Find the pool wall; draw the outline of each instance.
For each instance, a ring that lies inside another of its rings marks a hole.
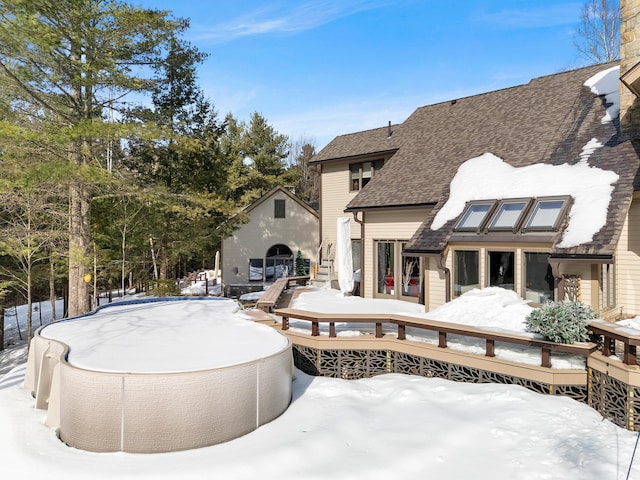
[[[183,450],[218,444],[248,433],[278,417],[286,410],[291,400],[292,364],[292,346],[290,340],[282,350],[264,358],[228,367],[182,373],[152,374],[98,372],[75,367],[67,362],[68,348],[64,343],[42,337],[39,330],[31,342],[24,387],[34,394],[36,408],[47,409],[47,426],[58,429],[61,440],[73,447],[94,452],[110,452],[153,453]]]

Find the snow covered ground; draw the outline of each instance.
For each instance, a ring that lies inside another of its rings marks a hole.
[[[291,406],[281,417],[245,436],[220,445],[194,450],[164,454],[96,454],[70,448],[59,442],[54,431],[44,425],[45,412],[33,409],[33,399],[21,387],[26,366],[17,359],[14,368],[0,378],[0,443],[2,473],[11,478],[91,479],[128,478],[177,479],[223,478],[228,479],[421,479],[425,478],[452,479],[626,479],[637,435],[614,425],[587,406],[565,397],[544,396],[516,386],[485,384],[468,384],[396,374],[390,374],[357,381],[312,377],[296,371]],[[358,297],[344,297],[334,291],[317,290],[298,296],[296,307],[314,309],[320,303],[325,311],[370,311],[422,315],[418,306],[386,300],[365,300]],[[475,300],[507,303],[497,312],[496,321],[507,312],[526,311],[526,305],[503,298],[501,293],[481,292]],[[441,312],[449,321],[464,310],[473,310],[473,301],[467,298],[467,304]],[[632,465],[629,478],[640,479],[640,458]],[[15,347],[0,353],[6,368],[10,365],[10,353]],[[180,355],[180,343],[176,342],[174,354]]]

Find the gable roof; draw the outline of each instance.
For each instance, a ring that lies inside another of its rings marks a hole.
[[[577,162],[582,149],[593,137],[605,145],[589,156],[589,164],[607,170],[615,171],[619,177],[611,198],[606,225],[594,237],[592,242],[567,249],[554,249],[557,255],[612,255],[634,190],[634,179],[639,166],[637,142],[620,136],[615,122],[601,122],[607,111],[603,96],[596,95],[583,83],[595,74],[618,64],[611,62],[533,79],[528,84],[418,108],[402,125],[396,126],[391,140],[387,141],[385,128],[338,137],[319,153],[314,160],[322,162],[340,160],[381,150],[384,145],[393,145],[396,151],[383,167],[347,206],[346,211],[430,205],[435,208],[425,211],[424,223],[408,245],[406,251],[416,253],[442,252],[451,234],[454,220],[435,231],[430,229],[432,219],[448,198],[451,181],[462,163],[488,152],[497,156],[513,167],[522,167],[539,163],[556,165]]]
[[[280,185],[278,185],[262,196],[258,199],[253,202],[242,209],[241,212],[248,213],[250,212],[266,201],[273,197],[276,193],[280,192],[283,193],[310,213],[314,215],[315,217],[319,217],[319,213],[308,204],[294,194],[288,189]]]

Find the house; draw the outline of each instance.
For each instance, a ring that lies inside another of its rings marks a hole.
[[[336,242],[336,221],[350,215],[353,254],[361,269],[361,294],[366,297],[393,298],[422,303],[428,311],[473,288],[495,286],[511,289],[534,304],[566,298],[578,299],[592,306],[603,317],[640,314],[640,207],[638,101],[628,86],[640,85],[640,73],[637,41],[623,35],[621,60],[541,77],[522,85],[418,108],[403,123],[336,137],[311,160],[321,167],[320,221],[323,259],[330,260],[331,252],[324,247]],[[626,2],[622,9],[622,29],[635,27],[627,22],[640,1]]]
[[[318,212],[312,208],[286,188],[279,185],[242,210],[246,222],[242,224],[228,237],[223,239],[221,253],[223,290],[226,296],[235,297],[247,292],[261,290],[275,279],[286,275],[290,276],[294,275],[295,259],[298,251],[300,251],[308,273],[317,252],[319,228]]]

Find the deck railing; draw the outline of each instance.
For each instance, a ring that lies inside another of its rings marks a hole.
[[[392,325],[397,327],[397,340],[406,340],[406,331],[407,327],[436,332],[438,336],[438,347],[447,349],[447,335],[452,334],[469,337],[484,339],[485,343],[485,357],[495,357],[495,341],[510,344],[540,348],[541,352],[541,366],[551,368],[551,357],[553,353],[566,353],[586,357],[597,350],[597,344],[590,342],[582,342],[571,344],[560,344],[531,336],[487,330],[470,326],[406,316],[395,314],[344,314],[322,313],[290,308],[276,309],[275,314],[282,318],[281,330],[289,330],[290,318],[311,322],[311,336],[319,336],[320,324],[329,324],[329,338],[336,337],[336,323],[352,323],[371,324],[375,325],[375,338],[383,338],[383,325]]]
[[[589,331],[593,334],[600,337],[603,356],[608,357],[616,354],[615,341],[621,342],[623,346],[623,355],[622,362],[627,365],[638,365],[637,354],[637,346],[640,345],[640,334],[633,333],[637,331],[626,327],[599,320],[590,322],[589,327]]]

